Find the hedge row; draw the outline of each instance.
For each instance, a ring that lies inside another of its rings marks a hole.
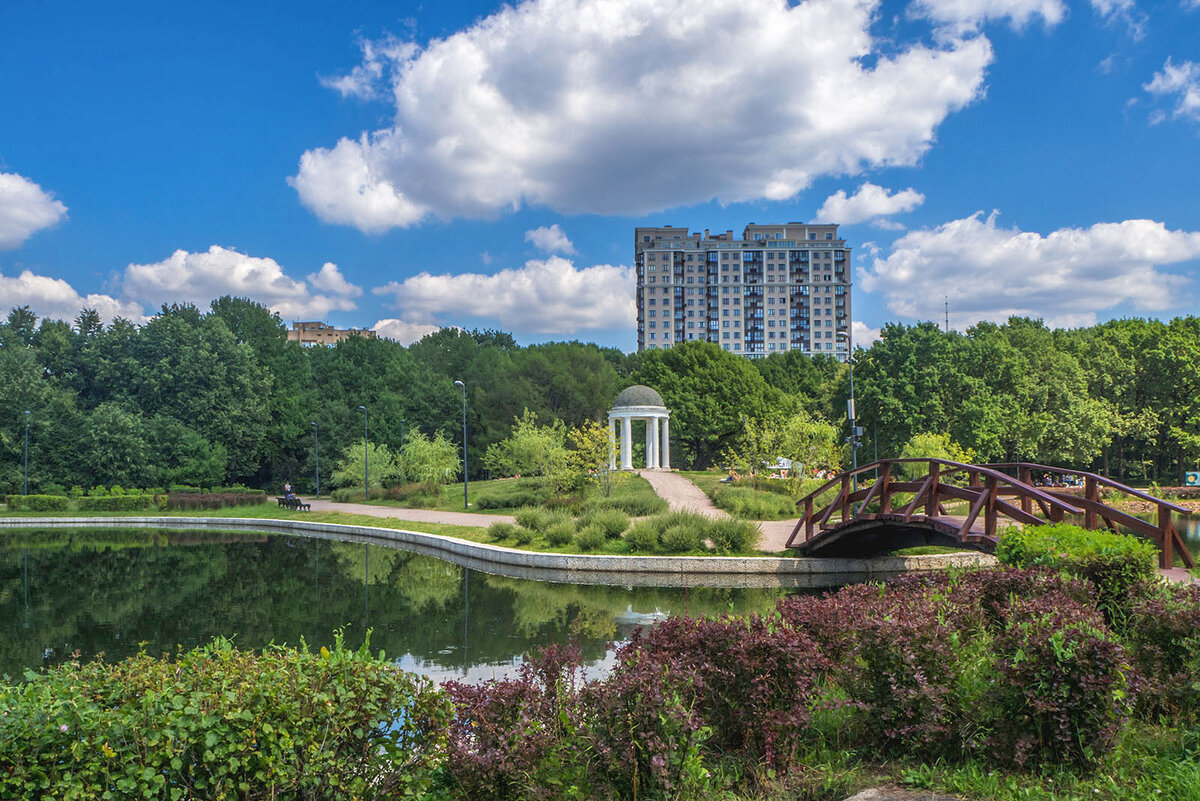
[[[167,499],[166,495],[142,494],[128,494],[124,495],[100,496],[87,496],[76,499],[77,508],[81,511],[126,511],[151,510],[165,508]]]
[[[6,500],[9,511],[64,511],[68,509],[68,498],[64,496],[48,495],[7,495]]]

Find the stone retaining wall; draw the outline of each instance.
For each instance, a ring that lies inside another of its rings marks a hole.
[[[434,534],[396,529],[291,520],[213,517],[41,517],[37,518],[0,518],[0,528],[120,528],[203,529],[223,531],[255,531],[357,541],[394,547],[441,558],[471,569],[520,578],[586,584],[677,586],[752,586],[827,587],[910,572],[988,566],[997,563],[991,555],[973,552],[955,554],[863,559],[774,557],[678,556],[649,556],[560,554],[526,551]]]

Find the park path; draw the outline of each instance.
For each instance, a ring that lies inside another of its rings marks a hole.
[[[642,470],[638,473],[649,482],[656,493],[667,501],[672,511],[687,511],[697,513],[715,519],[729,518],[727,513],[717,508],[705,493],[689,479],[677,473],[654,470]],[[786,550],[786,543],[799,519],[775,521],[760,521],[759,526],[763,533],[759,548],[764,551],[777,552]]]
[[[304,498],[304,502],[311,504],[312,511],[328,511],[420,522],[480,527],[486,527],[495,522],[514,523],[514,516],[505,514],[489,514],[420,509],[363,504],[334,502],[309,498]]]

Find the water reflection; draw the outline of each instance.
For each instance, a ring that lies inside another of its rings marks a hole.
[[[509,673],[529,650],[575,638],[590,663],[605,665],[607,643],[627,637],[636,626],[666,614],[708,614],[770,610],[785,589],[617,587],[559,584],[488,575],[434,558],[376,545],[279,535],[104,529],[72,530],[7,531],[0,539],[0,674],[20,675],[24,670],[63,662],[76,650],[84,660],[101,654],[114,661],[136,653],[140,645],[153,654],[201,645],[217,635],[231,636],[242,647],[258,648],[272,641],[297,645],[303,638],[313,649],[331,643],[333,630],[345,625],[348,643],[358,645],[370,627],[372,650],[382,650],[404,667],[438,678],[488,678]]]

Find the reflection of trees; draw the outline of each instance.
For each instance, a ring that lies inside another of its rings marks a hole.
[[[302,637],[314,648],[331,641],[334,629],[346,625],[348,644],[355,646],[368,626],[373,628],[372,645],[395,657],[408,653],[424,662],[453,670],[472,664],[502,664],[544,645],[567,642],[574,631],[587,659],[598,659],[617,632],[616,617],[626,611],[704,614],[769,609],[782,591],[629,588],[551,584],[470,573],[442,560],[383,547],[282,536],[245,536],[240,541],[213,542],[191,533],[185,541],[153,531],[92,530],[83,533],[52,530],[28,534],[13,533],[0,540],[0,674],[19,675],[24,668],[42,666],[44,649],[54,649],[45,662],[61,662],[76,648],[86,660],[101,652],[116,660],[136,652],[141,641],[151,654],[202,644],[218,634],[233,636],[242,647],[258,648],[272,641],[297,645]],[[29,605],[25,607],[24,560],[28,553]],[[213,539],[240,539],[216,534]]]

